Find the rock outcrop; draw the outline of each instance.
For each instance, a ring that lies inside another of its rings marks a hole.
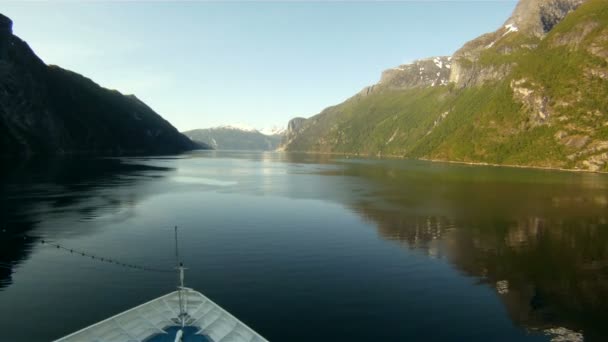
[[[569,13],[587,0],[523,0],[518,3],[511,17],[505,23],[505,27],[515,27],[522,33],[540,38],[542,38]]]
[[[0,157],[24,157],[41,154],[92,154],[103,155],[176,153],[200,147],[178,132],[171,124],[134,96],[125,96],[117,91],[103,88],[87,78],[56,66],[47,66],[31,49],[28,44],[12,33],[12,20],[0,14]]]
[[[498,55],[508,55],[523,49],[534,49],[552,28],[564,19],[566,15],[580,6],[585,0],[520,0],[509,19],[498,30],[481,36],[468,42],[453,55],[453,66],[449,81],[454,83],[459,87],[476,86],[481,85],[488,81],[503,79],[513,69],[514,65],[504,61],[499,63],[489,60],[484,63],[479,63],[482,53],[492,47]],[[521,41],[516,44],[511,44],[518,36]]]
[[[298,117],[291,119],[288,123],[287,128],[279,147],[280,150],[284,150],[286,146],[288,146],[300,133],[303,129],[307,119]]]
[[[390,90],[400,90],[409,89],[417,87],[432,87],[448,84],[451,70],[451,63],[452,57],[448,56],[438,56],[414,61],[414,62],[402,65],[383,71],[380,80],[377,84],[365,88],[357,95],[364,96],[377,91],[389,89]]]

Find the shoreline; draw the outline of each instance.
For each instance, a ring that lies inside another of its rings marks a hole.
[[[331,155],[353,156],[359,158],[391,159],[419,161],[424,161],[436,163],[458,164],[463,165],[500,167],[538,170],[559,171],[568,172],[602,174],[608,174],[608,171],[597,171],[582,169],[573,169],[554,167],[548,167],[527,165],[505,164],[501,164],[481,162],[470,162],[439,159],[423,158],[407,158],[397,155],[383,155],[379,156],[369,155],[363,155],[354,153],[326,152],[302,151],[294,151],[278,150],[274,152],[287,152],[308,154]]]
[[[478,166],[505,167],[508,168],[531,169],[538,170],[561,171],[565,172],[588,173],[604,174],[608,174],[608,171],[597,171],[582,169],[571,169],[554,167],[532,166],[523,165],[507,164],[500,164],[480,162],[473,162],[455,161],[436,159],[418,158],[420,159],[413,159],[416,160],[427,161],[437,163],[445,163]]]

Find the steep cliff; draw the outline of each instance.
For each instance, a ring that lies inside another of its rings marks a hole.
[[[181,134],[169,123],[133,95],[126,96],[116,91],[103,88],[87,78],[56,66],[47,66],[30,48],[28,44],[12,33],[12,20],[0,14],[0,156],[22,157],[37,154],[140,154],[175,153],[200,147]]]
[[[450,81],[461,87],[480,85],[487,81],[494,81],[506,77],[517,64],[517,58],[511,59],[507,56],[536,49],[541,41],[551,30],[555,26],[565,18],[567,14],[579,7],[586,0],[522,0],[517,5],[512,15],[498,30],[481,36],[468,42],[453,55],[453,69],[450,75]]]
[[[286,150],[394,156],[472,162],[581,169],[608,172],[608,0],[522,0],[504,25],[495,32],[483,35],[466,44],[451,57],[447,81],[426,83],[398,82],[380,82],[338,105],[328,108],[304,122],[297,133],[283,146]]]
[[[279,145],[279,149],[284,150],[285,146],[289,146],[292,142],[292,141],[298,137],[305,124],[307,119],[298,117],[291,119],[288,123],[287,128]]]

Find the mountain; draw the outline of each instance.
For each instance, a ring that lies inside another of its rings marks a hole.
[[[283,135],[286,131],[287,130],[283,127],[275,125],[267,127],[259,130],[259,132],[265,135],[271,136],[276,135]]]
[[[168,122],[133,95],[125,96],[117,91],[103,88],[87,78],[56,66],[48,66],[31,50],[28,44],[12,33],[12,21],[0,13],[0,157],[19,157],[43,154],[97,154],[102,155],[176,153],[201,147],[179,132]]]
[[[433,57],[385,71],[378,83],[365,89],[342,103],[328,108],[308,119],[296,118],[289,123],[282,148],[286,150],[385,156],[467,162],[590,170],[595,171],[608,171],[608,0],[521,0],[510,18],[498,30],[481,36],[467,43],[450,57]]]
[[[208,145],[215,149],[222,150],[258,150],[269,151],[276,150],[280,143],[283,136],[278,128],[267,130],[274,134],[267,135],[255,129],[241,126],[220,126],[215,128],[197,129],[184,132],[182,133],[194,141],[203,143]]]

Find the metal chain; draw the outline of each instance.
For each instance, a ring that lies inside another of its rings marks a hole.
[[[73,255],[89,258],[93,260],[116,265],[125,268],[134,269],[151,272],[170,273],[174,273],[174,270],[157,268],[144,266],[130,263],[126,263],[113,258],[102,257],[80,250],[66,247],[66,246],[43,239],[40,242],[41,244],[51,246],[64,251],[68,252]]]

